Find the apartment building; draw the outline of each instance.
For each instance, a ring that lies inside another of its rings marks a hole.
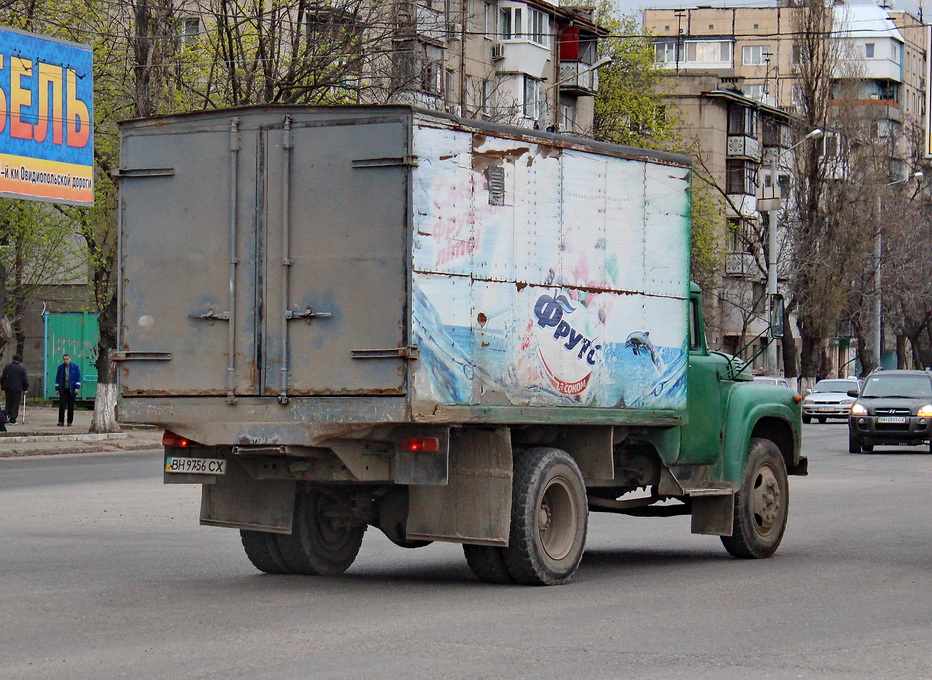
[[[654,35],[655,62],[675,76],[676,85],[670,99],[677,105],[687,130],[693,132],[716,181],[727,187],[726,214],[727,226],[722,230],[729,242],[721,286],[728,300],[741,304],[758,299],[760,268],[765,241],[742,238],[748,226],[757,226],[756,233],[763,236],[770,215],[758,208],[757,200],[767,195],[771,182],[766,158],[779,153],[778,181],[786,197],[792,154],[779,151],[790,146],[788,125],[800,96],[799,67],[803,56],[794,35],[801,30],[798,10],[779,2],[757,7],[704,7],[644,10],[643,23],[646,31]],[[909,153],[905,135],[912,124],[923,121],[926,103],[927,33],[921,22],[907,13],[873,5],[850,5],[838,1],[827,15],[824,30],[835,58],[832,77],[834,103],[844,105],[868,122],[871,137],[889,141],[889,172],[892,178],[905,176],[903,160]],[[759,103],[758,119],[778,121],[781,132],[764,142],[766,125],[760,124],[756,143],[736,139],[733,114],[712,116],[709,110],[722,105],[721,90],[730,92],[727,98],[732,107],[738,95]],[[719,319],[722,336],[718,346],[733,351],[747,341],[753,328],[740,313],[724,304]],[[838,178],[842,178],[845,142],[826,120],[822,152],[840,159],[832,166]],[[743,194],[737,191],[743,181],[746,185]]]
[[[515,124],[533,128],[582,133],[591,130],[598,83],[598,38],[606,32],[595,24],[590,10],[561,6],[540,0],[420,0],[399,0],[395,6],[396,32],[392,57],[395,63],[393,100],[409,102],[470,117]]]

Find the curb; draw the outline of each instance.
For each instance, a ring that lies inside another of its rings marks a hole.
[[[57,435],[35,435],[13,436],[0,437],[0,445],[8,443],[26,443],[43,442],[66,441],[95,441],[127,439],[129,434],[123,433],[89,433],[85,434]]]

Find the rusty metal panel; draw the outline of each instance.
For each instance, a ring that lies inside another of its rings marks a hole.
[[[291,533],[296,484],[293,480],[257,480],[252,478],[236,458],[228,458],[227,475],[216,477],[216,483],[202,486],[200,523],[204,525],[250,529],[280,533]]]
[[[308,117],[296,112],[291,121],[291,168],[286,177],[282,129],[267,131],[263,245],[265,317],[263,327],[263,394],[280,393],[283,349],[288,347],[288,395],[402,394],[404,390],[408,359],[396,352],[406,344],[407,268],[407,121],[399,116],[377,118],[364,124],[337,116],[310,126]],[[284,182],[291,185],[289,207],[281,199]],[[291,261],[283,266],[283,246],[287,238]],[[283,276],[288,276],[288,300],[283,302]],[[291,312],[294,316],[284,329],[282,312]]]
[[[238,394],[256,394],[258,387],[255,338],[255,175],[233,188],[230,173],[232,115],[226,114],[196,128],[190,123],[142,128],[124,133],[121,160],[122,169],[171,168],[173,172],[153,175],[130,173],[121,179],[121,349],[125,352],[169,352],[172,360],[163,362],[121,361],[121,394],[225,395],[228,391],[228,340],[232,315],[237,318],[234,392]],[[236,238],[238,299],[235,311],[230,309],[230,278],[231,242],[230,197],[235,193],[238,228]],[[242,130],[238,166],[255,168],[254,133]]]
[[[451,432],[449,459],[449,477],[447,486],[409,486],[408,539],[443,540],[501,546],[507,545],[510,520],[513,470],[510,431],[506,428],[493,429],[470,429]]]
[[[587,407],[681,412],[685,407],[686,325],[689,284],[689,168],[652,159],[619,157],[528,137],[451,126],[425,118],[414,126],[414,154],[420,161],[414,172],[413,327],[421,358],[414,371],[414,411],[428,415],[440,406]]]

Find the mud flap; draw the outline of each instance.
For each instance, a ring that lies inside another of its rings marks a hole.
[[[294,509],[296,482],[292,480],[258,480],[251,477],[238,459],[228,459],[227,474],[217,477],[215,484],[202,486],[200,523],[204,525],[248,529],[286,534],[291,533]]]
[[[695,495],[690,496],[692,509],[691,518],[691,533],[708,535],[731,536],[733,531],[734,511],[734,494],[730,493],[725,494]]]
[[[448,483],[444,486],[409,486],[409,511],[406,530],[408,540],[436,540],[473,543],[494,546],[507,546],[510,525],[513,463],[509,428],[481,429],[476,428],[451,432]]]

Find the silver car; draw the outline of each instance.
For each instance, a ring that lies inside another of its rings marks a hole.
[[[856,379],[826,379],[817,382],[812,391],[805,396],[802,403],[802,423],[810,423],[814,417],[821,423],[825,423],[829,417],[847,420],[852,406],[856,399],[848,395],[849,390],[860,391],[860,381]]]

